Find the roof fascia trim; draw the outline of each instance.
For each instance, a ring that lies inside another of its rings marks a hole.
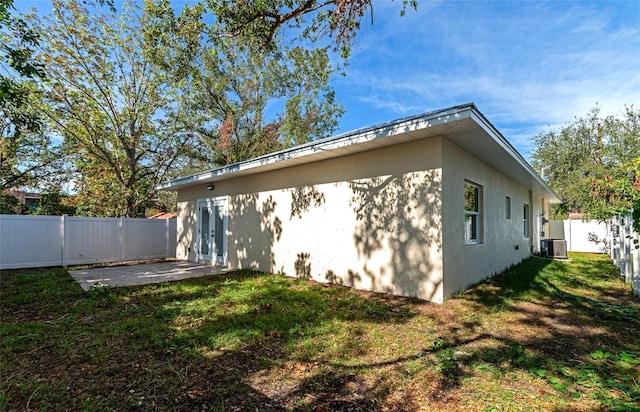
[[[277,152],[199,173],[162,183],[155,187],[159,190],[176,190],[184,186],[207,181],[213,178],[248,170],[282,161],[289,160],[313,154],[322,151],[328,151],[364,143],[376,139],[436,126],[442,124],[462,120],[471,116],[473,112],[477,110],[473,103],[446,108],[445,109],[404,118],[345,133],[297,146]]]

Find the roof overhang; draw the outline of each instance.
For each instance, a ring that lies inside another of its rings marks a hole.
[[[179,190],[191,187],[318,161],[436,136],[442,136],[518,182],[539,192],[546,193],[550,203],[560,203],[561,199],[514,148],[477,109],[474,104],[466,104],[393,121],[319,140],[270,154],[162,183],[157,188],[161,190]]]

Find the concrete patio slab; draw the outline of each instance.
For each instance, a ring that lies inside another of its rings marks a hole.
[[[231,271],[232,269],[218,267],[208,264],[196,263],[185,261],[171,261],[146,264],[138,264],[97,268],[82,270],[70,270],[69,272],[80,284],[84,290],[88,290],[94,285],[103,285],[112,287],[121,286],[143,285],[148,284],[180,280],[203,276],[220,274]]]

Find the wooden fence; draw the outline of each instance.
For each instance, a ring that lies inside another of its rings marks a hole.
[[[10,215],[0,215],[0,269],[58,266],[126,261],[159,258],[175,257],[177,235],[176,219],[95,218],[62,216]]]

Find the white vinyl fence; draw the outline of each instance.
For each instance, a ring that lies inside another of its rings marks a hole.
[[[631,214],[623,217],[613,218],[605,222],[590,220],[573,219],[561,221],[551,220],[550,225],[550,237],[567,240],[567,250],[571,251],[580,252],[607,253],[618,267],[628,283],[632,284],[635,294],[640,296],[640,250],[635,247],[640,240],[640,235],[632,230],[632,223]]]
[[[621,274],[628,283],[632,284],[635,294],[640,296],[640,250],[636,247],[640,241],[640,234],[632,230],[632,221],[631,214],[617,219],[612,219],[609,224],[611,235],[610,251],[609,254],[616,265],[620,268]]]
[[[177,235],[176,219],[97,218],[60,216],[10,215],[0,215],[0,269],[58,266],[126,261],[158,258],[175,257]]]
[[[564,239],[567,243],[567,250],[577,252],[600,253],[608,253],[610,246],[609,227],[607,223],[594,220],[568,219],[566,220],[550,220],[550,234],[549,238],[556,239]]]

